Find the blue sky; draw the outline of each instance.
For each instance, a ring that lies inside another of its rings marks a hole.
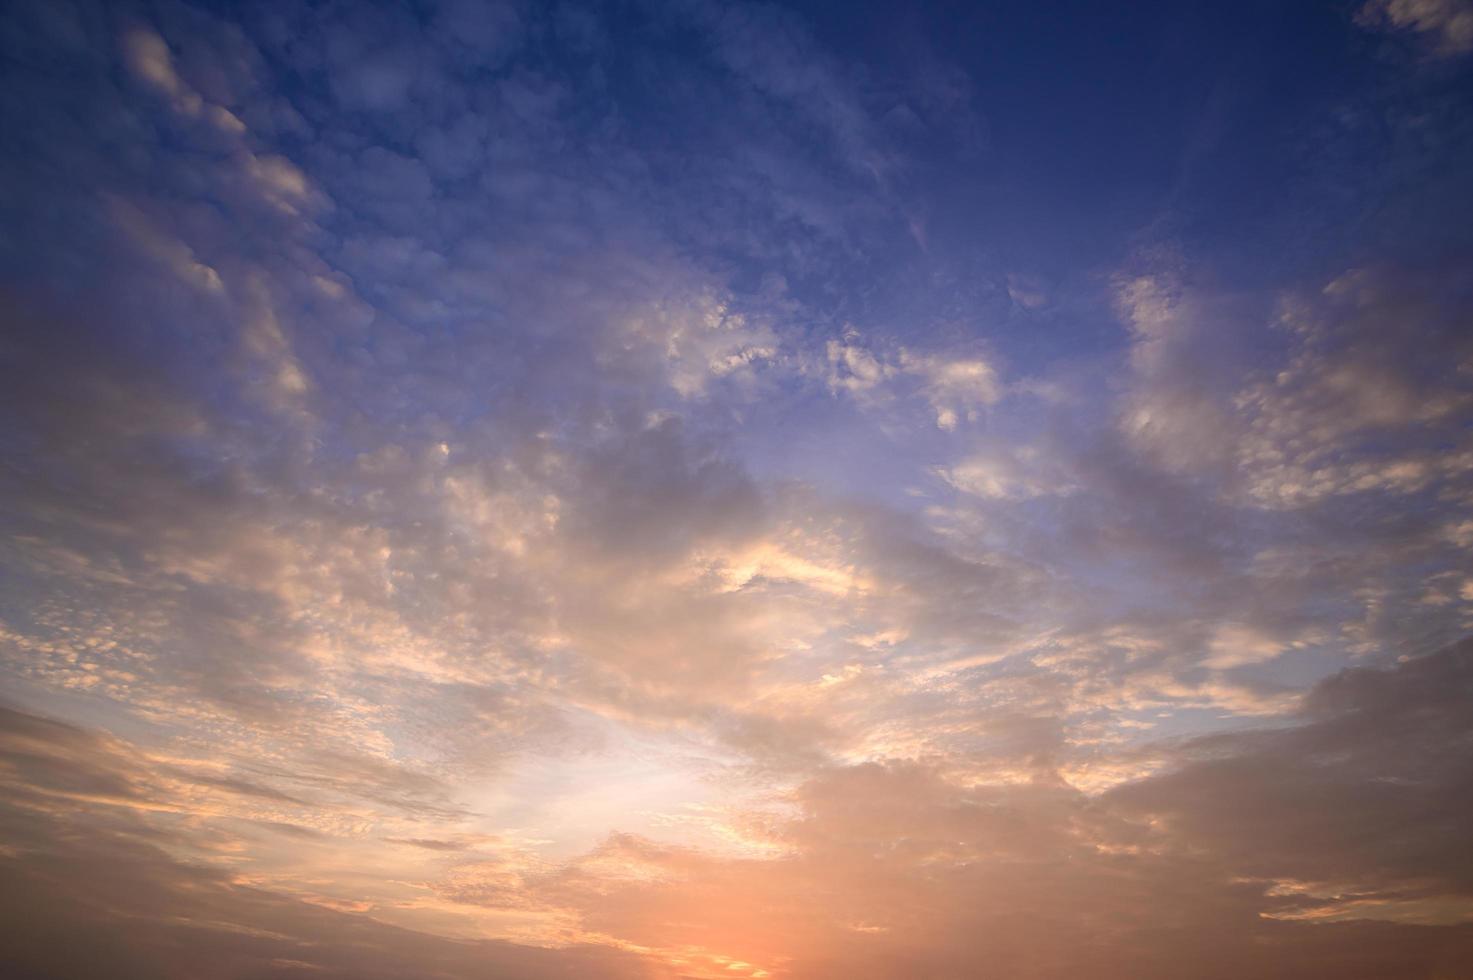
[[[88,975],[99,957],[140,976],[424,976],[859,977],[976,975],[984,963],[1017,977],[1181,977],[1184,956],[1226,976],[1446,976],[1473,955],[1473,882],[1464,849],[1473,542],[1473,9],[1463,0],[1321,3],[527,4],[460,1],[410,4],[12,3],[0,16],[0,771],[0,895],[38,895],[9,967],[45,976]]]

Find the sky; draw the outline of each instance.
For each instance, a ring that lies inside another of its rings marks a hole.
[[[1473,6],[1466,0],[769,4],[675,0],[359,3],[12,0],[0,17],[0,973],[23,978],[642,978],[1130,980],[1453,980],[1473,969]]]

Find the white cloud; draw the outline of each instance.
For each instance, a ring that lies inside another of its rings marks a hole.
[[[980,421],[983,412],[1002,398],[1004,391],[994,365],[984,358],[935,352],[924,353],[903,347],[891,348],[871,344],[853,327],[846,329],[841,339],[830,339],[826,344],[825,382],[831,391],[846,393],[865,406],[876,407],[885,402],[903,397],[922,398],[928,405],[937,428],[954,432],[960,424]]]
[[[1023,446],[1018,448],[1000,447],[989,451],[971,455],[959,462],[939,469],[938,474],[956,489],[979,497],[998,500],[1022,500],[1042,496],[1068,494],[1080,489],[1056,460],[1051,459],[1036,447]]]
[[[1356,21],[1366,27],[1382,27],[1431,35],[1438,53],[1444,55],[1463,54],[1473,49],[1473,5],[1464,0],[1371,0],[1357,12]]]

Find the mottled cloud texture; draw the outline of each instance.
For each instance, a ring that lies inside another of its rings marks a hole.
[[[1336,5],[977,5],[977,10],[654,3],[194,4],[8,3],[0,18],[0,973],[20,977],[612,977],[1445,980],[1473,973],[1473,288],[1469,10],[1453,0]]]

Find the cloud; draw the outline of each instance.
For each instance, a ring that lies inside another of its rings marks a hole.
[[[1223,305],[1148,277],[1120,285],[1121,305],[1135,332],[1130,361],[1136,380],[1119,423],[1128,437],[1166,467],[1183,473],[1208,474],[1261,507],[1294,507],[1332,496],[1381,491],[1404,495],[1461,482],[1467,469],[1467,450],[1456,433],[1473,406],[1463,365],[1470,354],[1455,337],[1464,282],[1459,277],[1389,269],[1350,270],[1314,293],[1285,295],[1275,326],[1287,334],[1289,350],[1277,368],[1254,371],[1219,354]]]
[[[961,421],[976,422],[982,410],[998,401],[1003,396],[995,370],[987,361],[980,359],[952,359],[934,356],[902,355],[903,369],[922,377],[925,395],[935,412],[937,426],[944,430],[954,430]]]
[[[1281,731],[1205,738],[1183,748],[1184,766],[1176,772],[1112,790],[1109,799],[1135,819],[1150,817],[1168,847],[1199,849],[1233,873],[1280,886],[1271,915],[1418,922],[1466,921],[1473,908],[1470,869],[1443,851],[1455,829],[1441,803],[1465,797],[1466,698],[1473,647],[1466,642],[1433,655],[1405,662],[1392,670],[1350,669],[1320,683],[1305,702],[1306,724]]]
[[[197,114],[202,108],[202,99],[180,79],[174,70],[172,58],[167,45],[156,33],[143,28],[135,28],[124,35],[123,46],[129,66],[136,75],[172,99],[176,110],[186,114]]]
[[[17,975],[200,976],[863,976],[1178,977],[1185,961],[1221,976],[1435,976],[1469,953],[1468,885],[1451,814],[1461,814],[1465,647],[1416,659],[1473,628],[1465,559],[1470,540],[1468,278],[1456,254],[1414,249],[1327,277],[1338,254],[1251,276],[1220,256],[1137,263],[1113,278],[1038,263],[1031,231],[969,195],[1033,194],[1010,173],[1022,133],[1005,113],[995,148],[979,136],[986,86],[925,42],[927,10],[845,26],[768,7],[429,4],[417,13],[287,4],[235,11],[24,4],[0,28],[5,68],[0,320],[0,665],[12,702],[0,715],[0,901],[23,934],[0,958]],[[1132,238],[1064,206],[1072,239]],[[855,56],[871,29],[885,50]]]
[[[784,844],[777,858],[737,860],[621,834],[560,865],[454,864],[442,888],[451,903],[494,909],[563,909],[585,934],[619,938],[626,947],[660,951],[671,968],[717,968],[752,977],[776,966],[793,976],[948,969],[984,940],[1000,962],[1049,974],[1089,967],[1099,976],[1169,976],[1188,948],[1199,948],[1209,921],[1224,958],[1211,976],[1266,970],[1268,975],[1340,976],[1348,963],[1432,971],[1469,951],[1468,926],[1433,934],[1408,922],[1464,922],[1473,877],[1446,857],[1461,831],[1456,819],[1425,802],[1459,792],[1467,759],[1447,747],[1463,745],[1470,648],[1466,644],[1386,670],[1352,669],[1318,685],[1295,726],[1196,739],[1167,748],[1168,771],[1118,785],[1093,801],[1058,783],[972,784],[937,764],[892,762],[832,768],[806,779],[791,796],[791,815],[772,819],[761,832]],[[382,976],[436,961],[448,975],[461,975],[479,960],[436,959],[462,947],[284,901],[166,859],[130,823],[114,824],[112,838],[70,837],[26,814],[61,791],[149,802],[123,744],[13,711],[4,717],[8,758],[30,760],[10,777],[24,792],[6,804],[10,838],[35,856],[10,870],[39,895],[70,895],[62,861],[100,861],[107,872],[61,921],[114,944],[99,918],[114,900],[111,881],[134,896],[134,934],[123,959],[171,969],[172,957],[198,957],[231,936],[235,956],[290,958],[337,969],[364,929],[376,929]],[[622,969],[619,955],[580,948],[542,953],[501,944],[473,948],[511,972],[581,969],[596,955],[602,971]],[[186,907],[190,926],[163,952],[147,937]],[[465,847],[410,841],[456,858]],[[699,921],[670,914],[679,907],[709,910]],[[1168,914],[1154,904],[1164,892],[1176,897]],[[1097,939],[1114,937],[1103,956]]]
[[[937,428],[953,432],[961,422],[978,423],[981,413],[1001,399],[1004,392],[995,367],[983,357],[936,352],[920,353],[903,347],[892,351],[870,344],[852,327],[845,329],[841,339],[829,339],[825,346],[826,362],[822,373],[831,392],[845,392],[863,405],[878,406],[890,398],[900,396],[919,397],[929,404]]]
[[[988,499],[1013,500],[1073,492],[1079,488],[1054,460],[1034,446],[1026,446],[1017,449],[999,448],[978,453],[940,471],[940,475],[951,485],[964,492]]]
[[[1356,13],[1356,21],[1363,26],[1412,31],[1421,34],[1431,35],[1437,53],[1444,56],[1463,53],[1473,48],[1473,8],[1460,0],[1371,0]]]
[[[563,870],[515,883],[512,892],[463,894],[463,901],[510,902],[522,889],[574,908],[596,928],[651,944],[710,950],[766,969],[781,950],[790,975],[875,975],[949,969],[981,941],[1002,964],[1043,975],[1168,976],[1210,934],[1221,956],[1205,975],[1338,976],[1357,961],[1367,970],[1433,971],[1467,954],[1467,883],[1457,865],[1437,864],[1458,824],[1426,800],[1445,798],[1466,762],[1460,755],[1431,760],[1430,744],[1462,744],[1467,644],[1387,671],[1351,670],[1319,685],[1295,727],[1199,739],[1176,748],[1172,771],[1127,782],[1092,801],[1058,784],[968,785],[936,766],[913,763],[868,764],[834,769],[807,780],[795,793],[796,816],[773,827],[788,854],[763,861],[730,861],[627,836],[613,838]],[[1304,902],[1348,902],[1350,914],[1317,926],[1300,925]],[[1338,898],[1307,898],[1330,869],[1341,875]],[[679,907],[710,909],[698,922],[678,916],[666,931],[650,928]],[[1433,933],[1408,924],[1420,921],[1465,923],[1454,932]],[[1169,912],[1155,904],[1163,893],[1174,896]]]

